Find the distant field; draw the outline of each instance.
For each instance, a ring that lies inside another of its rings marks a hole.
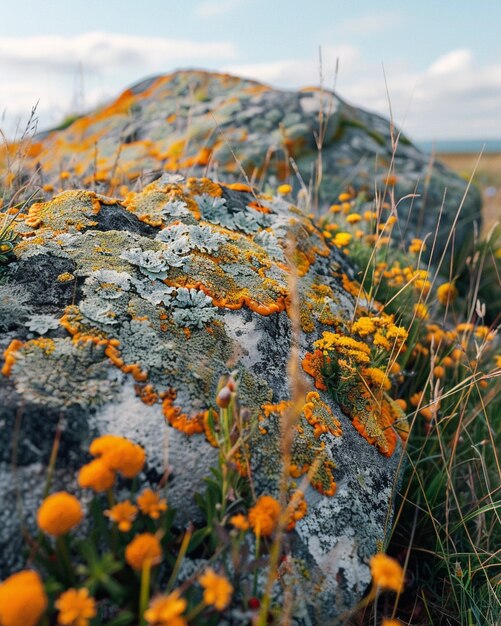
[[[484,220],[483,231],[485,235],[496,221],[501,221],[501,152],[483,154],[475,175],[474,181],[480,189],[482,193],[484,206],[483,211]],[[470,153],[439,153],[436,158],[443,162],[460,175],[469,180],[478,158],[478,154]]]

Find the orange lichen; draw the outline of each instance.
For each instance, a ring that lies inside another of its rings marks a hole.
[[[330,433],[339,437],[342,433],[341,424],[334,416],[330,407],[321,400],[318,392],[309,392],[306,397],[306,402],[303,407],[303,414],[314,430],[314,437],[316,438],[325,433]]]
[[[302,361],[302,366],[305,372],[312,376],[315,381],[315,387],[326,392],[327,388],[322,371],[324,367],[324,356],[321,350],[317,349],[312,353],[307,353]]]
[[[199,195],[206,194],[216,197],[221,197],[223,192],[220,184],[214,183],[211,179],[207,178],[196,178],[192,177],[187,179],[186,184],[187,188],[191,194],[195,195]]]
[[[191,435],[205,432],[204,431],[204,412],[198,413],[191,417],[181,411],[181,409],[173,404],[177,395],[175,390],[171,389],[163,400],[162,409],[164,415],[168,423],[177,430],[187,435]]]
[[[15,355],[20,348],[24,346],[24,342],[14,338],[6,349],[3,354],[4,358],[4,364],[0,373],[8,377],[11,373],[11,371],[16,359]]]

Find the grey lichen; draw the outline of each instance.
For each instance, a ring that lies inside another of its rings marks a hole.
[[[168,264],[161,251],[147,250],[143,251],[140,247],[124,251],[120,256],[120,258],[124,259],[133,265],[138,266],[141,272],[153,280],[158,279],[162,280],[168,276]]]
[[[181,288],[177,289],[176,297],[172,302],[173,312],[172,314],[175,322],[181,326],[188,327],[203,328],[203,326],[214,319],[217,315],[217,308],[213,306],[212,299],[202,292],[195,289]]]
[[[51,330],[56,330],[59,326],[59,318],[52,315],[41,314],[31,316],[29,320],[25,324],[31,332],[36,333],[40,335],[44,335]]]
[[[123,376],[120,371],[112,367],[104,353],[104,346],[97,346],[91,342],[74,342],[68,338],[57,338],[53,340],[45,339],[29,342],[17,352],[13,372],[16,390],[27,400],[56,408],[65,408],[76,404],[83,408],[99,406],[112,400],[121,385]]]
[[[11,282],[6,282],[0,285],[0,329],[5,331],[14,326],[25,321],[31,315],[32,309],[29,303],[31,297],[29,291],[22,285],[18,285]]]

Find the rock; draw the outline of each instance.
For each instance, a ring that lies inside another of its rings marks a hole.
[[[0,382],[0,500],[6,504],[0,512],[0,568],[4,574],[19,565],[21,545],[20,521],[30,527],[45,486],[45,473],[58,423],[62,433],[54,485],[76,490],[75,473],[88,460],[87,447],[93,437],[108,433],[124,435],[145,447],[148,461],[141,482],[156,484],[167,468],[172,470],[167,495],[170,506],[178,510],[178,524],[201,519],[192,497],[217,461],[217,451],[207,429],[206,413],[214,405],[219,378],[234,370],[249,437],[250,469],[242,458],[242,473],[251,471],[257,493],[277,494],[280,474],[280,417],[290,398],[287,371],[291,341],[290,255],[298,270],[300,370],[296,378],[305,402],[293,440],[290,488],[294,490],[314,462],[320,463],[304,493],[309,510],[288,536],[294,563],[293,574],[298,603],[321,624],[355,604],[371,579],[367,562],[387,533],[401,448],[391,422],[403,419],[400,409],[386,396],[381,400],[391,419],[382,417],[383,409],[369,408],[361,387],[353,388],[353,403],[343,411],[325,390],[314,345],[324,331],[345,332],[354,313],[353,272],[344,253],[326,240],[310,219],[282,198],[260,195],[240,185],[220,185],[209,180],[166,175],[123,202],[88,191],[65,191],[46,203],[36,203],[13,223],[20,240],[0,284],[3,366]]]
[[[296,194],[302,186],[289,160],[294,159],[304,185],[310,190],[310,205],[320,212],[337,200],[337,195],[349,185],[373,192],[375,182],[381,193],[394,191],[398,206],[403,239],[422,238],[438,229],[435,251],[438,257],[445,249],[458,209],[462,207],[455,229],[455,241],[466,247],[471,243],[475,225],[479,228],[481,200],[476,187],[467,190],[467,182],[436,161],[431,167],[428,159],[401,133],[394,155],[390,124],[380,116],[349,105],[331,91],[310,88],[299,91],[280,91],[256,82],[227,75],[194,71],[181,71],[144,81],[123,92],[114,102],[78,119],[67,128],[43,134],[28,148],[28,157],[10,171],[25,171],[23,181],[38,187],[46,183],[62,189],[84,185],[107,193],[139,177],[148,179],[163,171],[178,171],[191,175],[218,177],[225,181],[245,182],[242,170],[265,190],[283,182],[292,182]],[[322,137],[322,178],[317,190],[319,156],[316,138]]]

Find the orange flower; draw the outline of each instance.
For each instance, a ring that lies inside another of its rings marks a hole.
[[[281,510],[280,504],[272,496],[264,495],[259,497],[255,505],[249,510],[248,519],[251,527],[256,535],[264,536],[268,536],[272,534],[276,527],[278,522]]]
[[[118,524],[118,529],[123,532],[128,532],[131,528],[138,511],[138,508],[131,503],[129,499],[119,503],[118,503],[109,510],[105,510],[105,515],[111,519],[114,522]]]
[[[236,528],[240,530],[245,531],[249,529],[249,522],[246,516],[242,514],[238,514],[233,516],[230,518],[230,523]]]
[[[83,466],[78,475],[78,484],[83,488],[90,488],[97,492],[105,491],[113,486],[116,476],[115,472],[106,465],[100,457]]]
[[[451,303],[457,298],[458,292],[454,282],[445,283],[438,287],[437,292],[437,298],[440,303],[445,306]]]
[[[25,570],[12,575],[0,584],[0,624],[3,626],[35,626],[39,621],[47,607],[48,601],[40,576],[37,572],[29,570]]]
[[[204,589],[203,599],[206,604],[214,606],[217,610],[222,611],[229,605],[233,591],[233,587],[229,582],[226,577],[218,575],[209,567],[202,576],[200,576],[199,581]]]
[[[47,497],[38,510],[37,517],[37,522],[40,529],[46,533],[55,536],[64,535],[80,523],[83,517],[83,512],[80,503],[76,497],[66,492],[57,492]]]
[[[155,565],[161,562],[162,558],[162,549],[159,540],[154,534],[148,533],[144,533],[136,536],[127,546],[125,552],[125,557],[128,564],[134,569],[138,571],[142,570],[144,564],[149,561],[151,565]]]
[[[114,435],[104,435],[94,440],[90,445],[89,450],[92,455],[98,457],[111,469],[115,471],[120,471],[126,478],[132,478],[138,474],[143,468],[145,461],[145,452],[142,447],[122,437]]]
[[[167,504],[166,499],[161,499],[158,494],[148,487],[137,498],[137,502],[142,513],[149,516],[153,519],[157,519],[160,517],[160,513],[166,511],[168,507]]]
[[[395,619],[383,619],[381,626],[402,626],[402,624],[399,620]]]
[[[382,553],[379,553],[371,558],[370,564],[373,581],[376,586],[385,589],[389,589],[400,593],[403,589],[404,583],[404,575],[403,570],[399,563],[394,559]]]
[[[187,621],[181,615],[185,610],[187,606],[187,602],[184,598],[180,598],[180,592],[177,590],[165,596],[160,596],[152,600],[149,607],[144,613],[144,617],[149,624],[156,626],[187,626]]]
[[[73,588],[63,592],[55,603],[55,607],[59,610],[58,620],[58,624],[69,626],[88,626],[89,620],[96,616],[97,612],[96,607],[95,600],[89,596],[89,592],[87,588],[75,589]]]

